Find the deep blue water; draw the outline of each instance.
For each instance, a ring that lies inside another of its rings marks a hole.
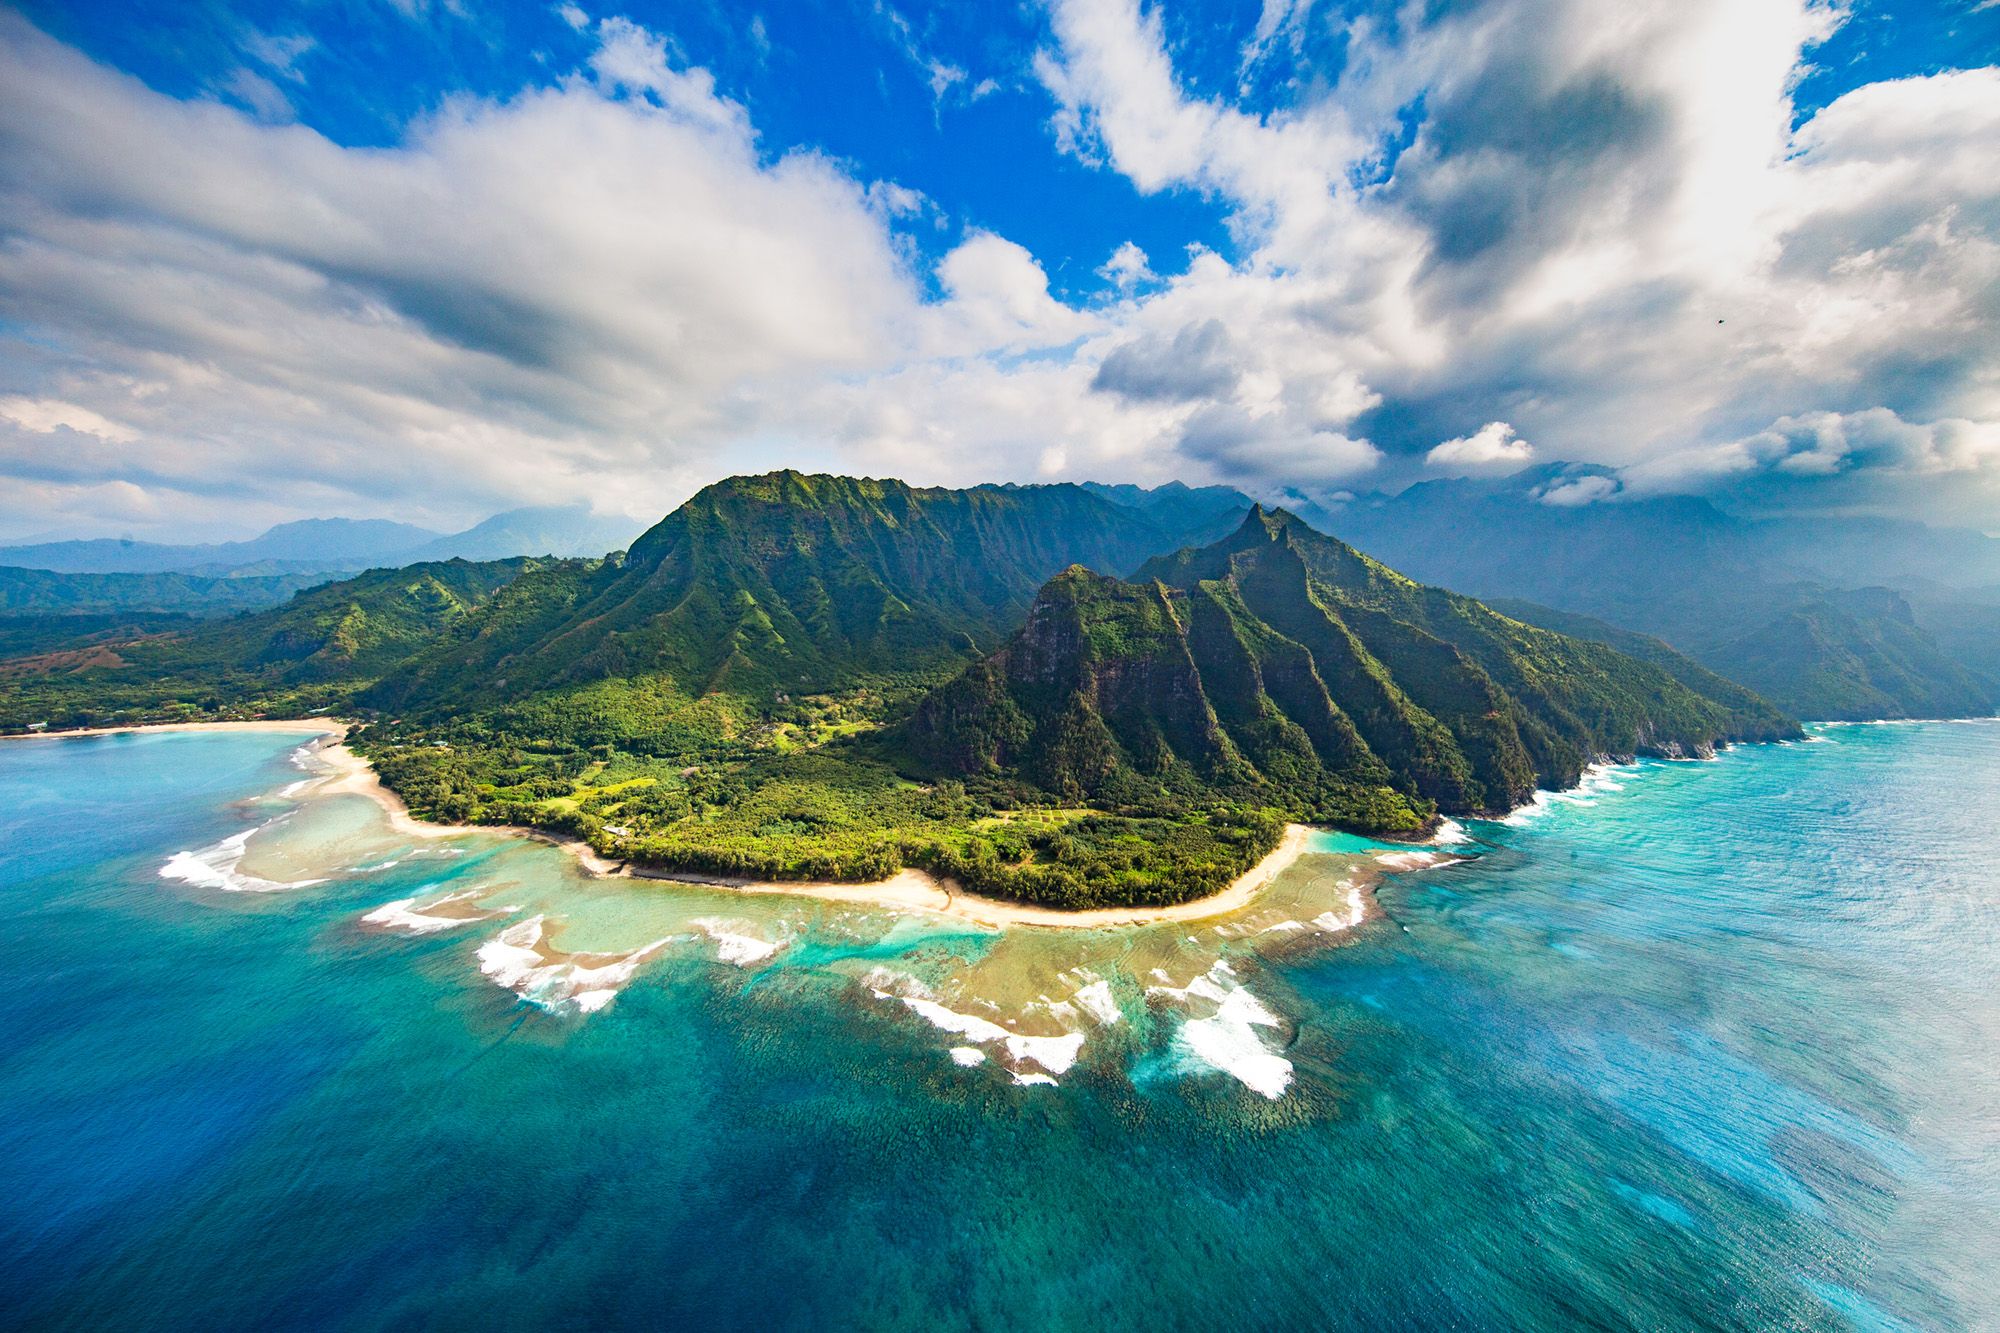
[[[768,963],[738,968],[680,942],[651,957],[612,1007],[586,1017],[527,1004],[480,973],[475,952],[506,920],[415,938],[363,930],[358,917],[385,901],[478,886],[489,904],[574,916],[575,947],[632,948],[680,903],[672,889],[575,881],[553,850],[491,838],[427,847],[397,841],[356,797],[320,802],[257,840],[336,867],[326,883],[277,893],[229,893],[159,876],[167,857],[260,825],[288,807],[259,797],[299,778],[283,736],[169,735],[0,744],[0,1322],[17,1327],[826,1327],[2000,1328],[2000,886],[1987,843],[2000,823],[2000,725],[1830,728],[1823,743],[1738,750],[1711,764],[1643,764],[1517,825],[1474,825],[1476,860],[1387,880],[1374,917],[1332,947],[1232,954],[1237,974],[1276,1015],[1294,1080],[1276,1099],[1174,1057],[1174,1020],[1149,1013],[1136,980],[1116,978],[1126,1020],[1094,1034],[1055,1088],[945,1059],[951,1039],[856,982],[864,964],[1029,969],[1073,944],[771,906],[789,946]],[[1187,931],[1093,935],[1091,957],[1143,968]]]

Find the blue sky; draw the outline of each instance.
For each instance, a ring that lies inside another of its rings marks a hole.
[[[768,154],[810,148],[853,162],[859,175],[917,188],[935,205],[907,234],[934,260],[973,227],[1008,236],[1036,254],[1065,299],[1088,300],[1108,285],[1097,271],[1119,243],[1134,241],[1162,275],[1183,269],[1190,244],[1231,255],[1227,204],[1188,187],[1142,195],[1127,179],[1057,151],[1047,123],[1055,107],[1031,70],[1036,52],[1051,41],[1046,13],[1033,5],[894,6],[860,0],[755,5],[627,3],[596,7],[597,17],[620,15],[669,37],[688,63],[714,71],[720,91],[748,107]],[[505,99],[527,85],[553,83],[587,56],[591,38],[564,20],[557,5],[466,5],[462,14],[442,3],[128,3],[54,4],[39,0],[23,8],[45,31],[177,98],[219,96],[255,112],[254,102],[228,87],[233,72],[247,67],[271,82],[297,120],[342,145],[383,148],[400,141],[409,123],[456,94]],[[2000,50],[2000,4],[1857,4],[1830,40],[1815,50],[1796,99],[1800,120],[1860,84],[1985,64]],[[1242,79],[1239,52],[1255,33],[1263,5],[1239,2],[1176,5],[1160,9],[1180,77],[1191,92],[1228,98],[1264,114],[1293,104],[1340,75],[1346,44],[1331,24],[1317,26],[1296,60],[1274,60]],[[295,81],[256,59],[253,35],[306,45],[290,58]],[[1341,11],[1394,16],[1395,5],[1371,4]]]
[[[2000,527],[1999,157],[2000,5],[1721,0],[1615,8],[1572,0],[1348,6],[1302,1],[1141,5],[1125,0],[924,7],[865,3],[503,5],[407,0],[234,4],[36,0],[0,31],[6,112],[37,125],[0,143],[0,187],[10,204],[0,285],[1,532],[232,533],[308,512],[450,521],[546,497],[656,510],[726,471],[790,463],[948,482],[1069,478],[1214,481],[1319,499],[1566,458],[1618,467],[1629,491],[1697,490],[1744,509],[1865,509]]]

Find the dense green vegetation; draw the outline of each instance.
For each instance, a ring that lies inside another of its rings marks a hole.
[[[299,591],[327,581],[330,576],[319,573],[288,573],[239,577],[214,577],[184,573],[57,573],[42,570],[0,567],[0,615],[47,614],[185,613],[204,616],[224,615],[278,605]]]
[[[601,853],[665,871],[775,880],[875,880],[912,865],[951,877],[973,892],[1066,908],[1180,902],[1217,892],[1275,847],[1282,824],[1269,814],[1216,803],[1200,809],[1155,808],[1149,813],[1012,801],[1007,792],[991,787],[981,797],[955,781],[920,783],[900,775],[879,749],[845,742],[812,753],[764,754],[684,768],[608,750],[600,756],[549,755],[518,749],[400,745],[366,732],[357,740],[384,778],[420,814],[440,820],[532,825],[585,840]]]
[[[90,631],[51,642],[50,621],[40,621],[36,656],[0,665],[0,730],[19,731],[36,722],[59,728],[131,722],[290,716],[351,709],[358,693],[411,654],[462,628],[478,605],[538,562],[510,560],[478,564],[456,561],[377,571],[301,592],[283,607],[220,621],[142,620],[143,633],[129,638]],[[97,621],[63,619],[53,625],[81,629]]]
[[[1226,541],[1150,561],[1130,583],[1073,568],[1049,583],[1013,642],[925,699],[906,729],[907,744],[937,772],[971,779],[1002,773],[1063,799],[1188,804],[1205,795],[1386,834],[1414,832],[1436,811],[1478,813],[1512,808],[1539,786],[1566,787],[1597,756],[1704,754],[1720,742],[1796,735],[1797,726],[1735,686],[1713,698],[1655,665],[1511,620],[1468,599],[1418,585],[1286,515],[1256,512]]]
[[[661,869],[779,879],[875,879],[913,865],[983,892],[1066,907],[1181,901],[1216,891],[1271,850],[1286,818],[1406,835],[1424,830],[1437,812],[1502,808],[1540,784],[1567,784],[1592,755],[1696,750],[1729,737],[1783,734],[1790,724],[1742,690],[1727,696],[1604,648],[1535,629],[1398,576],[1282,515],[1255,513],[1222,542],[1152,560],[1142,581],[1116,579],[1188,535],[1079,487],[981,487],[959,492],[786,472],[713,485],[643,536],[625,558],[435,563],[370,574],[300,593],[283,607],[218,622],[170,621],[63,643],[25,632],[41,653],[0,667],[0,728],[332,712],[364,721],[352,740],[418,813],[438,820],[532,825],[585,839],[601,852]],[[1227,495],[1171,491],[1151,494],[1156,511],[1212,531]]]

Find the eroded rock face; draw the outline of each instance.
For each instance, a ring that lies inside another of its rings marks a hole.
[[[1459,596],[1421,587],[1284,515],[1255,510],[1237,533],[1212,546],[1149,562],[1135,579],[1121,581],[1072,566],[1045,584],[1014,640],[924,699],[905,734],[911,753],[942,772],[958,775],[1009,770],[1053,794],[1090,797],[1203,787],[1321,813],[1368,811],[1365,820],[1388,831],[1444,813],[1498,813],[1528,800],[1536,788],[1573,786],[1591,756],[1699,755],[1739,734],[1731,708],[1616,650],[1529,627]]]

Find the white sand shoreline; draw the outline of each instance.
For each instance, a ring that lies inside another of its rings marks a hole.
[[[1276,849],[1217,894],[1175,905],[1065,910],[1004,901],[964,892],[953,883],[912,867],[876,883],[761,881],[637,868],[607,859],[581,840],[561,838],[538,829],[509,825],[448,825],[419,820],[381,781],[370,764],[343,743],[350,727],[343,720],[307,720],[145,724],[34,733],[0,738],[34,740],[144,732],[262,731],[333,737],[312,752],[333,771],[315,785],[313,795],[355,794],[374,800],[396,832],[426,839],[478,833],[516,835],[554,845],[572,854],[589,874],[757,895],[784,895],[904,911],[918,911],[951,916],[985,926],[1084,929],[1204,920],[1244,909],[1306,852],[1312,828],[1289,823]]]

